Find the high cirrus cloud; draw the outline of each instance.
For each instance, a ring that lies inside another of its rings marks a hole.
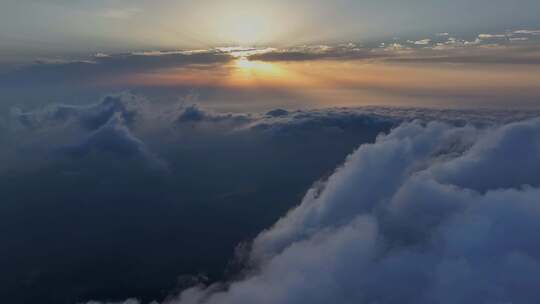
[[[496,128],[456,127],[437,122],[423,124],[418,121],[404,124],[385,136],[381,136],[375,144],[363,145],[323,184],[310,190],[300,205],[255,239],[249,257],[251,269],[244,279],[225,285],[216,284],[206,288],[201,286],[186,290],[166,303],[462,303],[537,303],[540,299],[540,292],[535,287],[540,278],[540,240],[536,232],[540,229],[539,183],[540,179],[540,119],[533,119]]]
[[[452,36],[448,33],[438,34],[432,37],[415,40],[395,38],[391,41],[384,41],[378,46],[357,45],[352,43],[334,46],[306,46],[281,49],[271,49],[247,56],[252,60],[271,61],[301,61],[324,60],[348,60],[381,61],[430,62],[457,63],[490,63],[513,64],[539,64],[538,49],[537,30],[515,30],[503,34],[497,33],[481,33],[474,40],[469,40]]]

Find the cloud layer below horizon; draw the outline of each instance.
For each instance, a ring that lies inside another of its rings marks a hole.
[[[140,297],[146,301],[164,298],[163,291],[174,293],[176,276],[211,271],[214,278],[223,272],[235,246],[258,235],[250,246],[241,246],[246,267],[242,278],[207,287],[197,286],[163,303],[251,303],[256,300],[271,303],[296,303],[306,298],[313,302],[452,303],[477,303],[482,296],[491,301],[526,303],[538,298],[533,289],[525,293],[513,283],[528,284],[537,280],[537,201],[540,182],[539,111],[526,110],[449,110],[379,107],[290,110],[277,108],[263,113],[218,112],[196,104],[188,97],[175,104],[157,103],[139,96],[122,94],[109,96],[96,103],[84,105],[55,104],[28,110],[13,108],[9,117],[0,121],[0,141],[6,148],[1,151],[0,186],[6,198],[0,238],[10,254],[1,259],[6,276],[23,278],[3,286],[11,291],[36,290],[23,298],[31,302],[39,299],[46,303]],[[269,229],[260,233],[292,208],[290,212]],[[320,178],[301,201],[300,196]],[[92,269],[80,269],[79,265],[92,265]],[[42,243],[31,242],[39,234]]]

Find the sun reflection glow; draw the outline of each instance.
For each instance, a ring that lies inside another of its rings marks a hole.
[[[242,84],[266,82],[270,82],[278,80],[284,80],[288,76],[285,70],[282,69],[277,65],[271,63],[259,61],[254,61],[250,60],[246,57],[240,57],[235,60],[235,71],[231,74],[232,82],[238,84]]]
[[[271,64],[264,63],[259,61],[251,61],[245,57],[242,57],[236,60],[236,66],[241,69],[248,70],[255,70],[264,71],[264,70],[268,71],[272,70],[272,68]]]

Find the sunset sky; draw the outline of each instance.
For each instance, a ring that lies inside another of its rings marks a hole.
[[[284,46],[344,42],[367,42],[398,37],[414,37],[443,32],[449,32],[470,37],[485,31],[496,32],[519,28],[540,28],[538,13],[540,4],[534,0],[505,1],[501,0],[454,1],[436,0],[413,0],[409,1],[389,0],[367,0],[363,1],[347,0],[328,1],[316,0],[285,1],[243,0],[218,1],[202,0],[159,0],[153,1],[131,0],[98,0],[94,1],[68,0],[4,0],[0,14],[0,53],[16,52],[21,55],[84,54],[95,52],[120,52],[155,49],[204,48],[231,45],[251,46],[256,45]]]
[[[66,93],[80,88],[91,99],[110,92],[165,87],[182,95],[188,90],[196,92],[201,101],[231,110],[230,106],[257,96],[256,106],[251,102],[251,109],[263,109],[275,106],[300,107],[378,105],[429,106],[487,106],[534,107],[539,91],[540,37],[539,2],[531,0],[516,1],[396,1],[280,1],[122,1],[6,0],[0,12],[0,86],[6,88],[4,95],[10,103],[20,95],[31,100],[46,94],[62,103],[73,96]],[[216,101],[216,94],[221,99],[233,98],[235,102]],[[38,84],[30,93],[24,86]],[[68,91],[61,87],[70,82]]]

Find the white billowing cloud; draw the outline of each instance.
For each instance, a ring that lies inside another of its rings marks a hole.
[[[425,125],[419,122],[405,123],[386,136],[381,136],[375,144],[361,146],[325,183],[310,190],[301,204],[268,230],[260,234],[253,243],[250,258],[254,270],[243,279],[230,284],[190,288],[169,303],[377,303],[539,303],[540,291],[535,287],[540,279],[540,188],[540,118],[482,130],[472,126],[456,127],[434,121]]]
[[[540,35],[540,30],[517,30],[512,33],[517,34],[534,35]]]
[[[485,34],[480,34],[479,33],[478,38],[483,39],[494,39],[505,38],[508,36],[505,34],[487,34],[483,33]]]
[[[421,40],[415,41],[414,44],[419,45],[427,45],[431,43],[431,39],[423,39]]]

